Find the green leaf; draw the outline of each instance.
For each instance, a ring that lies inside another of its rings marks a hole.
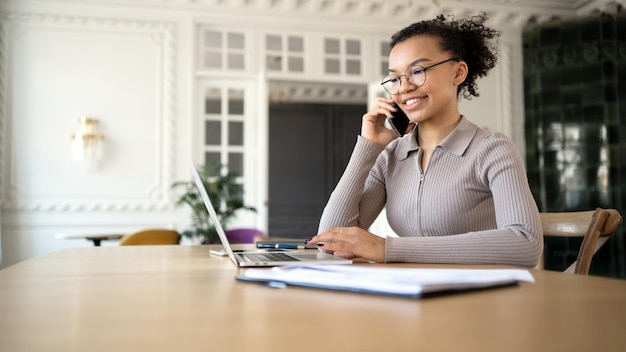
[[[222,173],[226,166],[217,163],[208,163],[197,169],[206,188],[222,226],[226,227],[229,223],[240,210],[257,212],[255,208],[244,204],[243,199],[244,190],[242,185],[237,182],[239,176],[236,172],[230,171],[226,173]],[[208,212],[193,181],[176,181],[171,184],[170,189],[178,195],[175,202],[176,207],[184,206],[188,206],[192,213],[191,218],[192,228],[182,232],[183,236],[190,237],[201,237],[203,243],[214,243],[218,237],[214,225],[210,224]]]

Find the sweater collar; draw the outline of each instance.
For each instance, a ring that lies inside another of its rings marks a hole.
[[[453,154],[460,156],[465,152],[478,129],[477,125],[468,120],[463,114],[459,123],[444,140],[443,140],[436,146],[442,148]],[[421,149],[417,143],[417,135],[419,126],[416,126],[407,137],[405,142],[400,144],[400,151],[401,159],[406,159],[410,153]]]

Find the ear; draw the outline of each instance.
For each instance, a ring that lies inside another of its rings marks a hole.
[[[454,78],[454,84],[457,86],[464,82],[467,77],[468,73],[468,66],[466,62],[464,61],[459,61],[457,65],[457,69],[456,74]]]

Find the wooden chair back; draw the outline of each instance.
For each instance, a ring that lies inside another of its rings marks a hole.
[[[598,250],[607,242],[610,237],[617,229],[622,222],[622,216],[616,209],[610,209],[596,208],[596,211],[558,212],[546,212],[540,213],[541,222],[544,236],[565,237],[582,237],[583,241],[578,253],[577,260],[565,270],[565,272],[586,275],[588,275],[593,257]],[[537,267],[543,269],[543,256]]]
[[[120,240],[119,244],[120,246],[133,245],[165,245],[178,244],[180,239],[180,235],[177,231],[166,229],[146,229],[124,235]]]

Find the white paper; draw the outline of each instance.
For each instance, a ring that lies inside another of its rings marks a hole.
[[[425,294],[448,290],[459,290],[490,287],[513,283],[520,281],[534,282],[534,278],[527,270],[509,269],[437,269],[415,268],[392,268],[361,266],[337,265],[311,265],[297,266],[279,266],[271,269],[248,269],[237,278],[244,280],[255,281],[265,281],[277,287],[283,287],[277,283],[312,287],[399,295],[418,296]]]

